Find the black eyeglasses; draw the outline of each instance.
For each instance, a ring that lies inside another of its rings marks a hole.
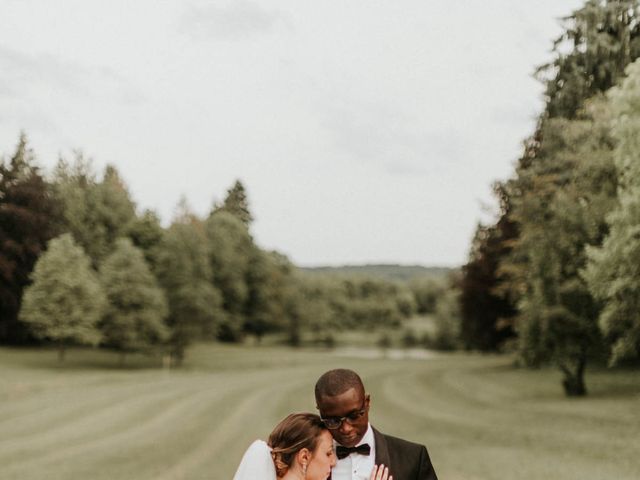
[[[342,424],[345,420],[348,424],[353,425],[366,413],[366,396],[361,408],[353,411],[347,415],[343,417],[320,417],[325,426],[329,429],[338,429]]]

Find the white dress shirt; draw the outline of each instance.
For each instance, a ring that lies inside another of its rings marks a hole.
[[[356,446],[368,443],[371,449],[369,456],[353,453],[342,459],[337,460],[336,466],[332,470],[332,480],[368,480],[375,464],[375,441],[372,428],[369,423],[367,430],[361,441]],[[334,440],[334,447],[338,445]]]

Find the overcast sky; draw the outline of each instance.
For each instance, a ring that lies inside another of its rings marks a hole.
[[[251,231],[261,247],[280,250],[299,265],[393,263],[455,266],[465,262],[476,222],[489,219],[485,205],[493,205],[490,186],[494,180],[508,177],[542,106],[542,87],[531,77],[535,66],[549,60],[552,41],[562,31],[558,20],[584,3],[577,0],[235,0],[229,1],[133,0],[0,0],[0,153],[11,154],[21,129],[27,132],[40,164],[50,170],[60,155],[70,157],[75,148],[83,151],[100,171],[108,162],[116,165],[129,186],[139,209],[154,208],[167,224],[182,194],[197,213],[204,215],[238,177],[246,186],[255,220]]]

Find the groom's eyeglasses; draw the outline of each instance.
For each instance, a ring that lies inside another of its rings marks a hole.
[[[347,415],[343,417],[320,417],[325,426],[329,429],[338,429],[342,424],[345,420],[348,424],[353,425],[366,413],[366,397],[364,398],[362,406],[359,410],[355,410]]]

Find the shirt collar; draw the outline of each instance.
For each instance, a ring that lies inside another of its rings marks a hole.
[[[358,446],[366,443],[370,445],[371,446],[373,446],[374,442],[374,437],[372,429],[370,423],[368,423],[367,431],[361,440],[356,446]]]

